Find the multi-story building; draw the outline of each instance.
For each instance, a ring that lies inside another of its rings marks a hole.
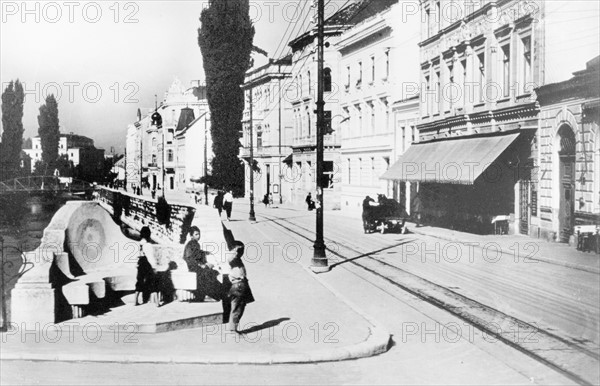
[[[78,167],[80,171],[83,175],[91,175],[100,170],[102,170],[104,158],[104,150],[95,148],[94,142],[91,138],[71,133],[69,134],[61,134],[59,138],[58,151],[58,156],[66,155],[68,160],[72,162],[74,167]],[[35,167],[35,163],[42,160],[42,153],[41,138],[38,136],[32,138],[32,149],[23,149],[31,159],[31,172],[33,172]]]
[[[177,142],[178,138],[182,140],[185,136],[181,135],[183,131],[188,132],[197,117],[203,117],[208,110],[204,86],[185,88],[177,78],[165,94],[164,99],[156,109],[148,109],[144,115],[139,109],[137,121],[128,126],[127,137],[128,171],[127,181],[130,186],[145,186],[152,190],[159,191],[164,188],[166,190],[179,190],[184,191],[191,186],[191,181],[178,163],[176,153],[179,147]],[[194,125],[194,131],[201,130],[200,125]],[[193,146],[203,146],[199,144]]]
[[[557,74],[575,64],[565,62],[565,51],[577,57],[587,50],[598,51],[598,33],[581,37],[581,42],[566,44],[564,38],[572,33],[578,36],[594,22],[581,20],[582,8],[598,8],[597,2],[555,2],[533,1],[489,1],[421,0],[423,21],[420,62],[421,73],[420,122],[418,126],[420,143],[411,147],[386,174],[386,178],[419,183],[424,213],[430,222],[478,232],[490,232],[494,216],[509,218],[510,232],[530,234],[539,229],[539,207],[537,178],[539,167],[538,105],[534,89],[551,81]]]
[[[308,193],[312,193],[316,198],[316,132],[317,70],[318,66],[317,55],[317,29],[313,28],[294,39],[288,44],[292,49],[292,82],[295,86],[292,91],[288,90],[286,94],[292,106],[293,114],[293,157],[287,159],[295,181],[291,193],[292,201],[297,204],[303,204]],[[337,209],[341,208],[341,141],[342,135],[339,127],[344,119],[340,106],[340,97],[343,82],[339,66],[341,55],[336,46],[343,32],[354,25],[374,15],[379,7],[370,7],[379,1],[366,0],[358,0],[344,7],[325,20],[324,27],[325,38],[323,71],[325,126],[323,163],[323,180],[320,185],[324,187],[324,208]],[[388,0],[381,1],[387,4]]]
[[[386,170],[415,143],[419,140],[417,126],[419,122],[419,94],[397,101],[392,104],[392,113],[394,121],[391,157],[391,163]],[[388,180],[387,196],[392,198],[403,205],[409,215],[411,213],[411,203],[417,188],[417,184],[409,181]]]
[[[408,16],[402,12],[404,3],[397,0],[382,0],[366,3],[362,13],[351,20],[353,26],[343,32],[335,45],[340,54],[339,68],[342,75],[340,86],[336,96],[340,101],[340,114],[333,116],[332,125],[341,133],[341,161],[338,172],[341,176],[341,208],[360,210],[362,202],[366,195],[376,198],[378,194],[392,195],[404,203],[406,199],[405,184],[393,185],[379,178],[413,140],[418,113],[418,101],[412,92],[408,96],[405,90],[415,90],[419,79],[418,68],[418,48],[420,21],[418,15]]]
[[[240,156],[245,162],[245,177],[250,175],[250,130],[253,130],[253,157],[255,161],[254,172],[254,196],[257,201],[261,200],[265,194],[272,194],[276,203],[290,202],[293,176],[284,159],[291,154],[292,134],[292,114],[291,107],[285,100],[285,93],[290,84],[292,60],[290,55],[280,59],[270,59],[269,63],[247,72],[244,85],[245,93],[245,108],[243,116],[243,145],[240,149]],[[245,195],[250,196],[249,176],[245,181]],[[252,124],[250,124],[250,114],[252,114]],[[252,92],[252,104],[249,100]]]
[[[201,182],[202,177],[206,175],[210,175],[212,170],[211,164],[213,157],[210,114],[207,110],[203,110],[200,116],[195,117],[192,109],[187,108],[188,112],[183,111],[175,134],[177,150],[176,151],[176,189],[180,191],[191,192],[202,192],[204,186]]]
[[[537,203],[532,204],[532,217],[539,217],[539,223],[534,224],[531,233],[539,237],[554,241],[569,242],[576,225],[600,225],[600,69],[600,57],[598,56],[588,62],[585,69],[574,73],[572,79],[545,85],[535,90],[541,108],[539,137],[540,141],[539,202],[539,213]]]

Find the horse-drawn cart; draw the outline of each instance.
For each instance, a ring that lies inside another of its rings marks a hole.
[[[404,208],[399,203],[394,200],[385,198],[386,197],[380,194],[377,203],[368,197],[363,202],[363,212],[362,216],[364,233],[378,232],[383,233],[387,232],[400,233],[406,233],[405,223],[408,216]]]

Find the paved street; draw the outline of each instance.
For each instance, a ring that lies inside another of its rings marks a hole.
[[[598,329],[598,275],[591,264],[570,265],[586,269],[578,269],[536,260],[530,263],[515,262],[514,256],[485,254],[484,249],[474,248],[451,252],[456,245],[435,237],[413,234],[363,234],[359,218],[336,212],[326,212],[326,235],[332,272],[317,275],[319,279],[383,326],[392,334],[393,344],[388,352],[374,357],[350,361],[310,364],[258,366],[252,365],[121,364],[3,361],[2,383],[66,383],[62,371],[69,371],[72,384],[86,383],[102,375],[105,383],[159,384],[180,383],[278,384],[284,379],[291,384],[558,384],[597,383]],[[250,306],[242,322],[257,323],[286,314],[286,309],[274,309],[267,299],[285,297],[288,290],[302,293],[304,304],[290,304],[288,314],[294,308],[305,309],[303,326],[313,335],[311,320],[319,323],[319,339],[356,334],[341,313],[338,319],[325,320],[316,316],[327,311],[311,308],[312,286],[300,287],[294,283],[306,272],[297,268],[310,265],[315,213],[296,208],[266,208],[256,205],[257,223],[251,224],[247,221],[248,205],[239,199],[234,206],[233,221],[224,223],[236,237],[247,244],[246,260],[250,278],[258,301]],[[172,337],[175,347],[185,347],[186,334],[174,333]],[[419,227],[418,232],[436,231]],[[296,348],[307,347],[304,340]]]

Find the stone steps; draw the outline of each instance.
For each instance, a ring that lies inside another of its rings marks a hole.
[[[92,332],[96,330],[129,333],[158,333],[188,329],[200,328],[209,324],[222,324],[222,307],[221,302],[214,301],[196,302],[187,303],[176,301],[159,307],[151,302],[137,306],[127,305],[116,307],[101,315],[90,315],[74,320],[58,323],[62,331],[70,330],[79,331],[90,329]]]

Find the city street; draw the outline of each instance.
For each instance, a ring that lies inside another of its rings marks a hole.
[[[338,212],[327,211],[325,232],[332,271],[317,275],[319,279],[340,293],[356,307],[380,323],[392,334],[393,344],[388,352],[374,357],[350,361],[312,364],[259,366],[245,365],[125,364],[75,363],[11,361],[3,362],[2,383],[68,383],[63,374],[69,372],[69,381],[76,384],[101,377],[106,383],[159,384],[171,381],[176,376],[179,384],[216,383],[277,384],[283,379],[290,384],[479,384],[559,384],[598,383],[598,274],[540,261],[516,262],[514,256],[486,254],[481,247],[461,250],[462,255],[450,250],[460,244],[416,234],[363,234],[360,219]],[[247,243],[246,263],[255,292],[261,293],[261,287],[268,288],[266,281],[287,277],[291,287],[281,289],[281,297],[293,286],[294,277],[289,275],[294,265],[310,266],[314,213],[298,208],[265,208],[261,205],[256,207],[257,223],[247,222],[248,204],[237,199],[231,222],[224,222],[236,238]],[[259,300],[249,307],[243,322],[261,321],[270,308]],[[294,307],[310,307],[310,288],[306,288],[307,304],[295,304]],[[344,320],[331,321],[344,333]]]

